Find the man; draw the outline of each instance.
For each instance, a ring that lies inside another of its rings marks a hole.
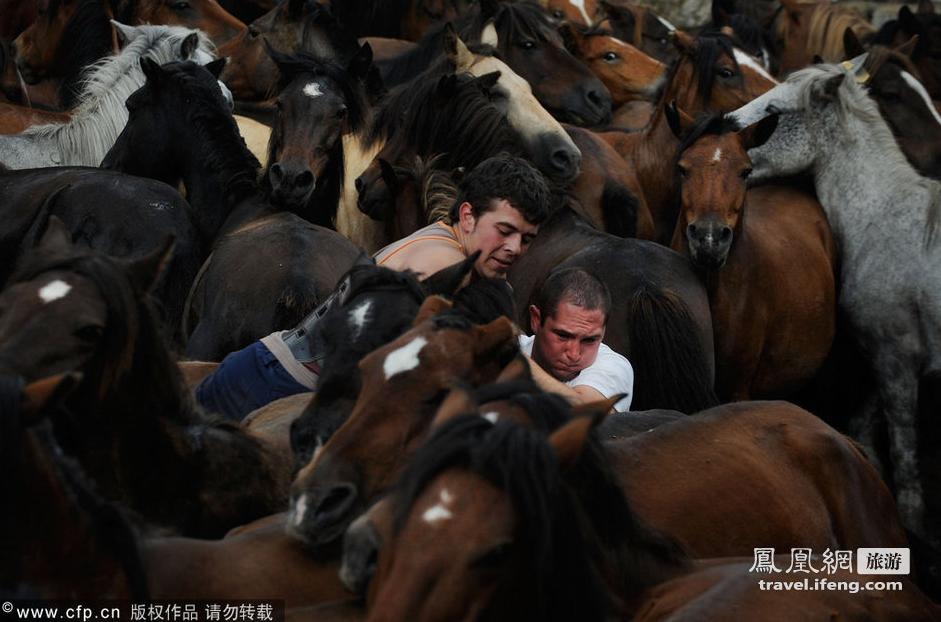
[[[459,194],[450,214],[450,223],[434,223],[380,250],[375,257],[378,264],[396,270],[412,270],[422,279],[464,260],[480,250],[472,275],[485,278],[504,276],[514,261],[526,251],[540,224],[548,215],[550,191],[541,173],[525,160],[505,153],[483,161],[466,175],[459,186]],[[309,335],[314,334],[313,328],[327,312],[336,297],[336,293],[292,330],[277,331],[226,357],[217,370],[205,378],[196,389],[197,401],[205,408],[236,420],[276,399],[303,392],[316,390],[320,371],[318,352],[311,351]]]
[[[633,370],[628,360],[602,343],[611,306],[610,295],[605,285],[590,273],[580,268],[571,268],[551,273],[537,295],[536,304],[530,306],[530,322],[533,336],[520,336],[521,349],[537,365],[531,365],[534,379],[542,389],[561,394],[575,404],[594,402],[623,393],[627,395],[614,406],[619,411],[628,411],[632,399],[633,383]]]
[[[440,222],[429,225],[404,238],[385,247],[375,254],[377,264],[397,270],[411,270],[423,278],[463,260],[478,251],[482,252],[474,265],[474,274],[482,278],[504,277],[516,259],[524,253],[537,233],[539,224],[547,217],[550,191],[541,173],[525,160],[505,153],[485,160],[469,172],[460,183],[458,196],[451,210],[448,223]]]

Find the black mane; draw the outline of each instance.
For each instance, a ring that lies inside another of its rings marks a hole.
[[[82,81],[86,67],[112,52],[111,46],[112,28],[105,8],[100,0],[79,0],[79,4],[64,29],[54,58],[53,65],[62,79],[58,89],[58,94],[63,108],[70,109],[77,105],[82,86]],[[62,0],[51,0],[47,12],[47,19],[51,22],[63,4]]]
[[[681,141],[677,151],[677,155],[681,154],[699,140],[703,135],[715,135],[720,136],[732,132],[736,132],[738,128],[736,123],[725,115],[721,113],[703,113],[698,116],[695,123],[685,134]]]

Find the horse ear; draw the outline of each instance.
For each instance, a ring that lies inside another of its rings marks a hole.
[[[558,31],[562,38],[564,44],[567,50],[576,56],[580,53],[582,40],[582,35],[574,25],[566,21],[559,25]]]
[[[198,33],[194,32],[184,38],[181,44],[181,51],[180,55],[182,59],[187,60],[191,58],[198,48],[199,42],[199,38]]]
[[[675,137],[682,141],[689,127],[693,123],[685,124],[681,112],[677,107],[675,101],[671,101],[664,109],[668,124]]]
[[[124,24],[112,19],[111,22],[117,36],[118,43],[120,48],[124,47],[137,36],[138,31],[136,27]]]
[[[689,54],[695,54],[698,48],[698,42],[696,38],[681,30],[677,29],[671,33],[673,44],[681,52]]]
[[[465,259],[441,270],[431,275],[422,281],[423,288],[427,296],[453,296],[456,291],[461,288],[471,273],[475,262],[480,257],[480,251],[477,251]]]
[[[411,326],[417,326],[429,318],[442,312],[452,308],[452,304],[449,300],[437,295],[430,295],[424,300],[413,321]]]
[[[154,84],[157,83],[162,75],[162,71],[158,63],[152,59],[147,57],[145,57],[140,59],[140,67],[146,78],[148,83]]]
[[[764,144],[773,134],[777,126],[779,118],[779,114],[772,114],[763,118],[759,121],[743,129],[738,132],[741,138],[746,151]]]
[[[71,372],[48,377],[32,382],[24,387],[21,394],[20,412],[23,425],[27,427],[39,422],[48,411],[62,402],[81,382],[82,374],[77,372]]]
[[[501,75],[499,71],[495,71],[483,75],[476,79],[476,83],[481,87],[484,92],[489,93],[492,88],[496,85],[499,80]]]
[[[532,370],[524,355],[520,353],[509,362],[499,374],[494,382],[496,383],[526,380],[532,380]]]
[[[347,67],[348,73],[361,79],[366,77],[372,64],[373,56],[373,52],[370,44],[366,41],[357,51],[351,59]]]
[[[846,58],[854,58],[865,53],[865,50],[855,32],[848,26],[843,33],[843,41]]]
[[[935,12],[934,4],[929,0],[920,0],[917,7],[917,14],[934,14]]]
[[[820,102],[830,102],[835,101],[838,97],[839,89],[847,75],[842,72],[823,81],[822,85],[812,91],[813,98]]]
[[[218,80],[225,66],[227,59],[226,57],[222,57],[212,61],[204,66],[214,77]]]
[[[462,73],[468,71],[473,61],[473,55],[455,31],[450,21],[445,26],[444,31],[443,44],[446,56],[450,65],[456,73]]]
[[[590,415],[575,417],[552,433],[548,440],[555,453],[560,465],[563,470],[572,468],[576,465],[588,442],[590,433],[604,418],[608,411],[603,412],[595,412]]]
[[[62,220],[53,214],[48,219],[45,229],[38,241],[37,248],[45,252],[63,253],[71,250],[73,245],[71,232]]]
[[[469,389],[461,385],[457,385],[452,388],[437,410],[432,421],[431,428],[432,429],[453,418],[461,415],[470,414],[477,412],[477,403]]]
[[[473,343],[475,359],[487,359],[505,346],[511,340],[516,340],[516,330],[511,320],[504,316],[502,316],[484,325],[480,325],[473,328],[475,335]]]
[[[126,263],[130,278],[143,292],[149,292],[155,284],[172,258],[175,239],[172,235],[166,237],[156,249],[147,255]]]
[[[899,24],[904,32],[911,34],[920,34],[922,30],[921,24],[915,15],[906,4],[900,8],[898,15]]]
[[[906,41],[894,49],[895,52],[902,54],[906,56],[911,57],[916,47],[920,37],[916,34]]]

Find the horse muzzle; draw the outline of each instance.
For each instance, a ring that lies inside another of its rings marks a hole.
[[[313,547],[329,544],[340,538],[354,517],[359,498],[358,488],[352,483],[343,482],[320,488],[313,488],[292,496],[289,515],[288,532],[293,537]]]
[[[313,192],[316,187],[316,176],[307,167],[292,167],[289,163],[275,162],[269,169],[268,177],[272,192],[272,198],[276,203],[290,207],[305,207],[308,203]]]
[[[725,263],[729,253],[733,237],[732,227],[717,221],[700,221],[688,224],[686,233],[692,262],[702,268],[709,270],[719,270]]]

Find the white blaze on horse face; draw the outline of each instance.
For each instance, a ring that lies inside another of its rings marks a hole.
[[[451,519],[453,515],[448,506],[453,502],[454,496],[445,488],[440,491],[438,503],[427,509],[422,515],[422,520],[426,523],[433,525],[439,522]]]
[[[417,367],[420,363],[418,355],[427,343],[427,340],[423,337],[418,337],[407,344],[395,350],[387,355],[383,363],[383,369],[386,380],[400,373],[408,371]]]
[[[315,82],[311,82],[304,86],[303,93],[309,97],[314,98],[320,97],[324,94],[319,83]]]
[[[350,322],[354,332],[354,338],[358,338],[361,334],[367,320],[369,312],[373,303],[367,300],[356,307],[350,314]]]
[[[901,71],[901,76],[906,83],[921,96],[925,104],[934,117],[937,122],[941,125],[941,118],[930,97],[926,90],[919,80],[906,71]]]
[[[61,279],[56,279],[39,289],[38,294],[42,301],[47,304],[54,301],[62,298],[66,296],[73,287]]]
[[[582,16],[585,21],[586,25],[591,26],[593,25],[593,22],[587,13],[585,6],[585,0],[569,0],[569,3],[573,6],[578,9]]]
[[[481,43],[495,47],[498,47],[498,35],[493,21],[491,21],[482,29],[481,36]]]
[[[734,57],[737,63],[741,66],[749,67],[761,76],[776,85],[780,83],[766,71],[766,69],[751,56],[738,48],[733,48]]]
[[[663,25],[671,32],[676,31],[676,27],[666,19],[658,15],[656,15],[657,20]]]
[[[496,424],[499,419],[499,413],[493,411],[485,413],[481,416],[491,423]]]
[[[716,148],[716,149],[712,158],[712,162],[716,162],[716,163],[721,161],[722,153],[722,152],[721,148]]]
[[[302,494],[295,503],[293,519],[294,525],[299,525],[303,522],[307,509],[308,502],[306,494]]]

